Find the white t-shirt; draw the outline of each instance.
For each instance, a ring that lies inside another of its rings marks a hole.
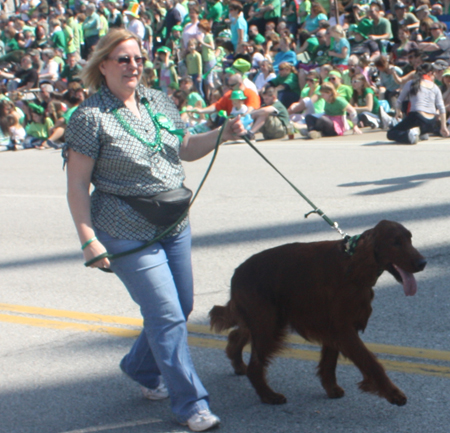
[[[130,22],[129,23],[127,27],[128,30],[133,33],[140,38],[143,39],[145,35],[145,27],[143,23],[140,20],[129,17]]]
[[[231,117],[235,117],[239,115],[244,115],[248,112],[248,108],[244,103],[239,110],[237,109],[233,106],[233,107],[230,113]]]

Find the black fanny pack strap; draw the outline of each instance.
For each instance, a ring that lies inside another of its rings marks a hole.
[[[94,263],[104,258],[111,260],[117,259],[124,256],[142,251],[153,244],[159,241],[169,234],[187,215],[191,206],[192,206],[205,182],[211,170],[217,156],[223,132],[229,119],[225,119],[224,123],[220,130],[211,160],[205,174],[198,187],[193,197],[184,213],[178,218],[178,220],[171,225],[158,236],[140,246],[133,249],[114,254],[104,253],[86,262],[84,266],[89,267]],[[105,272],[113,273],[112,269],[101,268],[97,268]]]

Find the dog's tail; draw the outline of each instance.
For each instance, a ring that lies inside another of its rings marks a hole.
[[[209,313],[211,329],[217,333],[219,333],[223,331],[238,325],[237,319],[233,312],[231,301],[225,306],[219,306],[217,305],[212,308]]]

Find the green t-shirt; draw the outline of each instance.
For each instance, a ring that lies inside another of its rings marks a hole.
[[[261,45],[265,43],[265,38],[262,34],[258,33],[253,39],[256,44]]]
[[[361,95],[358,94],[357,101],[357,105],[361,107],[367,105],[366,98],[368,94],[372,94],[373,96],[373,105],[372,110],[371,112],[376,115],[378,115],[380,107],[378,98],[376,97],[374,92],[373,89],[369,88],[365,88],[363,94]]]
[[[378,24],[376,24],[372,20],[372,28],[369,34],[375,35],[379,35],[388,34],[390,40],[393,36],[390,22],[388,19],[380,17]]]
[[[211,20],[214,22],[221,22],[223,14],[223,6],[221,2],[222,1],[218,1],[212,5],[208,3],[208,13],[206,17],[207,20]]]
[[[305,0],[300,4],[298,13],[300,17],[300,23],[303,23],[306,19],[306,17],[310,14],[311,8],[311,1],[307,0]]]
[[[288,126],[290,122],[290,118],[286,108],[279,100],[276,100],[272,105],[277,111],[278,112],[276,115],[281,121],[286,128]]]
[[[215,52],[214,50],[202,45],[202,58],[203,62],[211,61],[215,59]],[[212,33],[211,33],[204,35],[204,42],[208,44],[210,44],[215,41],[214,40]]]
[[[38,123],[32,122],[26,125],[25,130],[27,134],[28,135],[35,138],[39,138],[46,139],[48,138],[50,134],[50,130],[54,125],[53,121],[50,118],[46,117],[44,121],[44,123]]]
[[[54,47],[56,48],[60,48],[65,52],[63,53],[67,53],[67,48],[65,35],[63,31],[61,30],[62,31],[58,31],[54,32],[51,38]]]
[[[342,84],[337,88],[337,92],[339,95],[347,100],[349,103],[353,95],[353,88],[349,86]]]
[[[194,91],[189,94],[186,101],[188,106],[190,106],[195,107],[198,102],[201,102],[201,106],[206,108],[206,104],[204,100],[199,93]]]
[[[315,111],[315,113],[322,113],[324,112],[325,100],[321,97],[320,90],[320,86],[318,86],[314,92],[314,94],[319,96],[319,97],[316,102],[313,103]],[[310,88],[307,84],[302,90],[300,95],[302,99],[309,97]]]
[[[283,85],[287,86],[289,90],[299,95],[300,95],[300,89],[298,81],[298,75],[294,73],[290,73],[288,76],[284,77],[278,76],[274,79],[270,81],[270,84],[275,87],[279,85]]]
[[[307,39],[307,47],[306,51],[307,51],[310,57],[310,63],[315,64],[321,66],[328,63],[331,63],[331,56],[328,55],[328,51],[330,47],[326,45],[319,45],[318,39],[315,37]]]
[[[67,79],[67,82],[70,83],[74,81],[80,81],[82,80],[76,76],[81,72],[83,68],[80,64],[76,64],[74,68],[73,69],[68,66],[70,65],[65,65],[60,75],[60,78],[65,79]]]
[[[338,96],[334,102],[332,103],[325,102],[325,104],[324,111],[326,115],[333,116],[340,116],[345,114],[345,109],[348,105],[348,101],[342,97]]]
[[[202,71],[202,58],[200,54],[196,51],[192,52],[194,53],[188,53],[185,58],[187,69],[189,75],[200,74],[200,76],[203,72]]]
[[[263,16],[264,19],[277,18],[281,17],[281,0],[265,0],[263,4],[263,8],[270,5],[274,5],[274,9],[269,11],[266,11]]]
[[[72,28],[68,25],[66,25],[63,29],[67,46],[66,54],[77,52],[77,48],[75,44],[74,35]]]
[[[76,106],[71,108],[70,108],[64,113],[62,117],[64,118],[66,125],[69,123],[70,119],[73,114],[78,108],[78,106]]]

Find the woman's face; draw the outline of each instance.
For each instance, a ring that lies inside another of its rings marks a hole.
[[[313,77],[307,77],[306,80],[306,82],[309,88],[315,88],[317,84],[317,79]]]
[[[335,88],[338,88],[341,84],[341,79],[335,75],[330,75],[329,78],[330,83],[332,83]]]
[[[291,68],[286,66],[279,68],[279,76],[284,77],[288,76],[290,74],[291,70]]]
[[[332,94],[330,93],[324,92],[320,92],[322,98],[327,102],[329,102],[331,98]]]
[[[409,38],[409,33],[405,32],[404,30],[400,29],[398,33],[398,35],[400,40],[404,40]]]
[[[268,72],[269,66],[268,67],[268,62],[265,61],[261,63],[260,68],[263,73],[264,73]]]
[[[133,39],[129,39],[119,44],[110,54],[107,59],[100,64],[100,71],[104,76],[109,89],[117,96],[120,94],[133,92],[139,84],[143,70],[143,58],[138,43]],[[131,62],[127,63],[123,61],[127,59]]]
[[[363,80],[357,78],[353,78],[351,82],[353,90],[361,90],[364,86]]]

